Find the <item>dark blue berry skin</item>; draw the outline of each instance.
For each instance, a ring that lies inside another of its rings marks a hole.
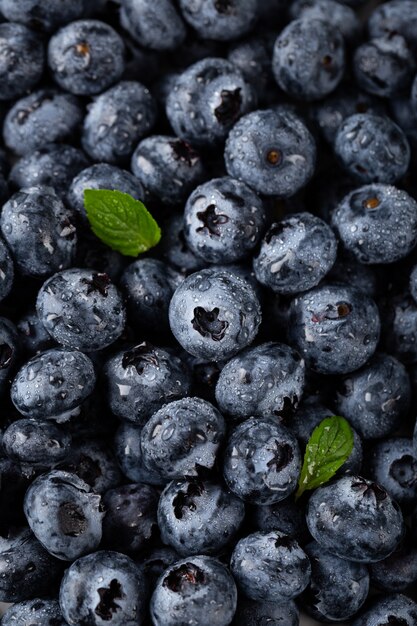
[[[4,140],[7,146],[17,154],[22,155],[27,154],[52,142],[59,142],[72,136],[83,120],[83,110],[80,103],[76,97],[70,94],[51,89],[41,89],[20,99],[12,106],[5,119],[3,130]]]
[[[413,267],[413,268],[410,275],[410,279],[409,286],[411,295],[416,303],[417,303],[417,265]]]
[[[0,540],[0,602],[21,602],[42,596],[47,596],[53,594],[62,574],[62,563],[47,552],[27,527],[13,531],[13,533]]]
[[[281,32],[275,43],[272,64],[273,73],[278,84],[289,96],[304,100],[316,100],[324,97],[333,91],[341,81],[344,71],[345,64],[344,43],[342,35],[339,30],[326,21],[308,18],[295,20],[289,23],[287,27]]]
[[[417,7],[414,0],[391,0],[376,7],[371,14],[368,23],[369,34],[371,38],[378,38],[386,36],[399,35],[405,38],[408,44],[414,49],[417,44]]]
[[[352,626],[385,626],[390,624],[402,626],[414,626],[417,622],[417,604],[408,597],[401,594],[394,594],[386,596],[380,596],[374,600],[372,607],[368,610],[360,615],[352,624]]]
[[[133,347],[118,353],[107,362],[104,372],[108,401],[112,412],[121,419],[142,425],[158,410],[167,402],[179,399],[189,394],[191,386],[191,379],[189,370],[182,360],[170,352],[153,346],[145,341]]]
[[[230,358],[253,341],[257,333],[261,318],[260,304],[254,290],[248,282],[232,273],[222,270],[206,269],[188,276],[176,290],[170,302],[169,315],[171,330],[177,340],[186,351],[195,356],[209,360],[218,361]]]
[[[183,215],[172,215],[162,229],[162,233],[161,246],[163,258],[172,266],[178,270],[183,274],[188,274],[199,270],[204,267],[204,260],[195,256],[189,248],[186,242],[184,232],[184,224]]]
[[[11,290],[13,285],[14,277],[14,266],[10,251],[5,242],[0,237],[0,301],[7,297]]]
[[[417,203],[406,191],[380,183],[363,186],[353,191],[344,198],[332,213],[332,224],[346,249],[354,255],[360,263],[371,264],[392,263],[408,255],[417,243]]]
[[[9,21],[15,21],[40,30],[48,32],[54,32],[58,27],[81,17],[87,13],[88,0],[73,0],[69,3],[65,0],[0,0],[0,9],[3,16]]]
[[[17,363],[21,346],[17,330],[13,323],[4,317],[0,317],[0,395],[4,393],[8,385],[10,376]]]
[[[221,410],[237,419],[244,419],[253,416],[265,418],[282,417],[296,408],[303,392],[304,386],[304,363],[296,351],[284,344],[269,342],[256,347],[247,349],[229,361],[221,371],[216,387],[216,400]]]
[[[102,92],[120,79],[124,69],[124,44],[121,38],[111,26],[99,20],[79,20],[70,23],[62,28],[50,38],[48,48],[48,65],[53,78],[60,87],[76,95],[91,96]]]
[[[397,182],[406,172],[410,161],[410,149],[408,141],[402,130],[390,118],[368,113],[358,113],[345,119],[339,128],[335,138],[334,147],[336,155],[346,170],[359,181],[364,183],[381,182],[388,184]]]
[[[184,212],[184,235],[188,246],[195,255],[201,258],[207,263],[224,264],[237,262],[247,257],[257,246],[266,228],[266,215],[262,200],[244,183],[229,177],[224,177],[210,180],[196,188],[187,200]]]
[[[74,176],[86,167],[89,163],[83,151],[75,147],[63,144],[48,144],[20,158],[13,167],[10,173],[9,181],[11,185],[18,189],[37,186],[45,186],[53,188],[56,194],[64,199],[70,183]]]
[[[102,349],[112,344],[123,332],[125,324],[125,311],[120,294],[107,275],[88,270],[72,268],[56,274],[47,280],[40,289],[37,300],[37,313],[48,332],[59,343],[71,348],[88,352]]]
[[[379,277],[372,266],[368,266],[361,263],[350,253],[339,247],[339,252],[335,263],[327,276],[328,282],[347,284],[363,292],[374,299],[378,295],[379,289]]]
[[[144,465],[140,438],[142,427],[133,424],[129,422],[122,422],[117,431],[115,437],[115,452],[118,462],[125,477],[132,482],[141,483],[159,486],[166,482],[156,473],[151,471]]]
[[[374,302],[362,292],[348,286],[333,284],[318,287],[296,298],[291,302],[288,334],[290,342],[305,360],[307,366],[321,374],[342,374],[354,371],[366,363],[375,351],[379,339],[380,325],[378,310]]]
[[[274,504],[253,507],[251,518],[256,529],[264,532],[279,531],[294,538],[299,542],[303,542],[307,535],[307,528],[305,520],[304,510],[291,498],[286,499]]]
[[[76,212],[86,221],[86,215],[84,205],[84,193],[85,189],[107,189],[120,191],[128,194],[140,201],[144,201],[144,190],[139,180],[129,172],[113,165],[105,163],[97,163],[79,172],[72,181],[67,192],[66,200],[70,207]]]
[[[417,306],[415,301],[409,293],[404,293],[389,298],[381,303],[380,312],[382,324],[382,342],[384,349],[405,364],[412,364],[417,362]]]
[[[46,330],[42,323],[39,319],[34,310],[31,310],[20,318],[16,325],[22,349],[29,357],[33,356],[38,353],[49,349],[54,346],[54,341]]]
[[[321,622],[337,623],[341,621],[346,621],[355,616],[367,598],[369,589],[369,575],[367,567],[363,564],[346,561],[326,551],[317,542],[311,542],[304,548],[310,560],[311,566],[311,580],[301,599],[302,607],[313,617]]]
[[[184,23],[174,6],[172,0],[159,0],[157,5],[151,0],[125,0],[121,5],[120,14],[120,21],[122,26],[126,29],[136,42],[145,48],[161,51],[173,50],[179,47],[183,42],[186,35],[186,31]]]
[[[11,198],[3,207],[0,220],[0,227],[4,238],[11,249],[17,269],[25,275],[44,278],[63,268],[68,267],[73,261],[77,239],[72,211],[66,208],[51,187],[39,186],[24,188],[15,194]]]
[[[225,155],[226,168],[229,175],[244,182],[261,194],[284,197],[290,197],[307,184],[314,172],[316,156],[316,147],[313,137],[300,118],[290,111],[282,109],[277,111],[270,110],[256,111],[245,116],[233,127],[226,142]]]
[[[292,215],[272,225],[264,237],[258,256],[254,258],[253,266],[257,280],[277,293],[284,294],[293,294],[308,290],[317,285],[329,271],[336,260],[337,246],[337,241],[331,229],[324,221],[310,213],[305,212]]]
[[[346,42],[353,42],[357,39],[361,29],[360,21],[352,8],[341,3],[331,0],[297,0],[291,4],[290,9],[291,16],[295,19],[300,18],[306,20],[320,20],[328,22],[333,28],[339,30]]]
[[[119,284],[125,299],[127,309],[128,319],[133,326],[138,328],[143,333],[153,333],[158,337],[169,330],[168,314],[169,304],[175,288],[173,282],[174,272],[161,260],[149,258],[137,259],[125,269],[121,277]]]
[[[141,484],[129,484],[109,490],[104,494],[103,503],[106,512],[103,521],[103,541],[107,548],[129,554],[135,554],[146,548],[148,543],[157,527],[157,509],[159,494],[153,487]]]
[[[59,421],[65,421],[93,391],[95,384],[95,376],[93,364],[89,358],[81,352],[57,349],[52,349],[31,358],[17,373],[12,385],[11,398],[19,412],[26,417],[41,419],[55,419]]]
[[[128,258],[117,251],[112,249],[97,238],[91,231],[84,229],[81,224],[78,229],[77,233],[79,237],[77,244],[77,251],[74,266],[94,270],[102,274],[107,274],[114,284],[118,282],[128,262]],[[84,223],[88,222],[85,215]]]
[[[180,624],[193,622],[201,626],[226,626],[230,624],[236,609],[237,601],[236,585],[231,575],[224,565],[212,557],[202,556],[195,556],[184,559],[173,564],[163,573],[159,579],[151,599],[151,617],[155,626],[176,626]]]
[[[246,81],[252,85],[256,91],[259,101],[263,103],[270,102],[273,91],[275,85],[272,72],[271,58],[269,40],[269,36],[254,35],[235,44],[230,47],[227,57],[242,73]]]
[[[82,480],[90,486],[95,493],[101,494],[109,490],[118,486],[122,481],[122,476],[115,457],[111,448],[98,439],[85,439],[75,426],[73,433],[74,440],[78,436],[78,441],[72,446],[70,454],[65,461],[58,466],[58,469],[75,474]]]
[[[0,100],[8,100],[15,99],[34,87],[40,80],[44,71],[45,55],[44,47],[41,39],[36,32],[21,24],[9,22],[5,22],[0,25],[0,38],[2,46],[0,58],[0,79],[2,87],[0,95]]]
[[[346,418],[364,439],[382,438],[393,434],[401,425],[408,414],[411,401],[411,388],[408,374],[404,366],[393,356],[377,353],[371,359],[363,368],[341,379],[336,383],[335,406],[338,413]]]
[[[245,516],[245,507],[243,502],[233,494],[217,483],[206,481],[181,480],[169,483],[164,490],[161,495],[158,507],[158,523],[163,542],[171,546],[182,556],[188,556],[194,554],[217,554],[233,540]]]
[[[311,569],[309,558],[294,539],[278,530],[270,532],[256,532],[240,540],[236,545],[231,557],[230,567],[239,590],[250,599],[259,601],[288,602],[301,594],[310,581]]]
[[[146,423],[141,433],[141,445],[144,464],[150,469],[158,473],[163,479],[167,480],[198,476],[199,472],[204,469],[211,470],[214,466],[219,448],[225,437],[226,425],[223,417],[215,407],[200,398],[195,397],[181,399],[167,404],[154,414]]]
[[[127,556],[118,552],[106,551],[99,551],[78,559],[67,570],[62,580],[59,597],[60,607],[67,623],[72,626],[82,623],[88,626],[142,626],[145,617],[147,594],[146,582],[141,568],[137,565]]]
[[[160,135],[144,138],[137,147],[132,157],[131,164],[132,171],[148,191],[163,204],[176,205],[184,203],[194,188],[205,178],[205,169],[200,155],[185,141],[174,136]]]
[[[5,453],[9,458],[18,463],[41,469],[50,469],[57,463],[61,462],[69,454],[71,443],[71,435],[61,427],[51,422],[47,422],[34,419],[19,419],[11,424],[5,431],[3,436],[2,443]]]
[[[386,489],[390,496],[398,502],[405,512],[413,508],[417,503],[417,453],[413,445],[413,441],[404,437],[397,437],[378,442],[373,448],[367,460],[369,476],[376,482]]]
[[[167,99],[166,106],[166,113],[169,121],[176,135],[194,145],[201,146],[218,144],[226,139],[228,133],[236,121],[243,115],[253,108],[255,103],[253,89],[244,79],[239,69],[227,60],[213,57],[204,59],[190,66],[176,78]]]
[[[139,562],[142,566],[151,591],[154,589],[158,579],[167,568],[180,559],[179,555],[173,548],[166,546],[158,547],[158,546],[143,554]]]
[[[98,96],[88,108],[88,112],[84,120],[82,135],[82,144],[84,149],[91,158],[96,161],[102,161],[118,165],[129,160],[137,144],[152,128],[156,119],[156,104],[148,89],[140,83],[135,81],[123,81]]]
[[[398,35],[373,39],[364,43],[355,50],[353,61],[353,68],[357,84],[362,89],[372,94],[382,97],[397,97],[402,93],[406,92],[410,85],[416,68],[414,58],[404,38]]]
[[[260,624],[266,624],[270,626],[299,626],[299,616],[297,608],[293,602],[285,603],[266,602],[264,601],[259,602],[239,597],[238,607],[235,615],[235,619],[232,623],[238,626],[257,626]]]
[[[370,565],[371,584],[383,592],[396,593],[405,591],[411,588],[417,581],[417,548],[411,546],[409,542],[405,541],[397,550],[384,560],[374,563]]]
[[[314,491],[309,500],[307,511],[307,523],[310,533],[322,548],[339,557],[353,562],[370,563],[379,561],[390,555],[399,544],[404,534],[404,520],[399,506],[382,487],[359,476],[346,476],[321,487]]]
[[[258,9],[256,0],[210,0],[207,2],[201,3],[194,0],[180,0],[179,4],[183,17],[198,34],[201,37],[212,40],[227,41],[238,38],[251,30],[255,23]]]
[[[224,455],[223,472],[225,480],[231,491],[247,502],[260,505],[270,505],[285,499],[295,491],[301,468],[301,455],[296,439],[288,429],[281,425],[274,419],[263,419],[251,418],[238,425],[229,437]]]
[[[2,619],[2,626],[16,626],[17,623],[20,626],[66,626],[66,623],[62,615],[58,600],[41,599],[37,598],[36,599],[24,601],[16,604],[7,609],[6,613]]]
[[[100,508],[100,496],[92,492],[87,483],[78,478],[75,474],[54,470],[35,479],[26,493],[24,503],[24,511],[31,529],[40,543],[56,558],[67,561],[71,561],[86,553],[97,549],[102,537],[102,520],[103,514]]]

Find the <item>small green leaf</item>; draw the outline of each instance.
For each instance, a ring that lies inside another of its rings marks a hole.
[[[349,457],[353,449],[354,441],[353,432],[347,420],[339,416],[333,416],[323,420],[314,430],[307,444],[296,496],[296,500],[307,490],[316,488],[330,480]]]
[[[97,189],[85,189],[84,194],[84,204],[88,220],[95,235],[108,246],[124,255],[135,257],[153,247],[160,241],[161,231],[157,223],[142,202],[138,201],[128,194],[115,190]]]

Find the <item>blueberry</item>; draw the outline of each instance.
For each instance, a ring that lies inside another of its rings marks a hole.
[[[377,308],[374,302],[363,293],[349,286],[331,285],[320,286],[294,299],[291,304],[288,333],[290,342],[305,360],[309,368],[324,374],[342,374],[351,372],[362,366],[373,354],[379,339],[380,329],[380,322]]]
[[[284,344],[269,342],[253,348],[249,348],[229,361],[221,371],[216,387],[216,400],[221,410],[233,417],[243,419],[253,416],[263,417],[284,417],[295,409],[302,395],[304,386],[304,363],[296,351]]]
[[[46,329],[57,342],[74,349],[89,351],[102,349],[112,344],[122,334],[125,323],[125,311],[120,294],[107,275],[87,270],[73,268],[58,273],[47,280],[40,289],[37,300],[37,312]]]
[[[2,619],[2,626],[15,626],[17,623],[20,626],[40,625],[45,626],[66,626],[66,623],[62,615],[58,601],[54,600],[34,598],[36,599],[21,602],[9,607]]]
[[[253,507],[252,515],[252,519],[257,530],[266,532],[279,531],[294,538],[299,542],[303,541],[307,535],[307,530],[303,508],[290,497],[274,504]]]
[[[254,258],[254,269],[257,280],[277,293],[286,294],[293,294],[308,290],[317,285],[328,272],[336,260],[337,244],[336,238],[328,225],[319,218],[306,212],[292,215],[271,226],[264,238],[258,256]]]
[[[124,46],[123,41],[113,28],[100,20],[78,20],[70,23],[62,28],[50,38],[48,48],[48,64],[53,78],[60,87],[74,94],[79,95],[89,96],[102,92],[120,79],[124,69]]]
[[[170,302],[169,317],[172,333],[185,350],[195,356],[216,361],[228,359],[252,342],[257,333],[261,318],[260,304],[253,289],[249,283],[232,273],[223,270],[207,269],[190,275],[176,290]]]
[[[246,81],[252,85],[256,91],[259,101],[267,103],[271,101],[271,96],[274,92],[274,81],[272,71],[269,36],[268,33],[265,37],[258,35],[246,38],[236,43],[230,47],[227,58],[241,71]]]
[[[329,23],[335,29],[339,30],[346,42],[354,42],[360,33],[361,26],[358,17],[352,8],[334,0],[295,0],[290,7],[290,13],[293,18],[301,18],[305,20],[321,20]]]
[[[12,258],[9,249],[1,237],[0,240],[0,301],[7,297],[11,290],[13,285],[14,277],[14,266]]]
[[[143,462],[149,469],[158,473],[165,480],[196,476],[204,469],[210,470],[214,466],[217,454],[225,436],[226,426],[222,415],[208,402],[196,397],[170,402],[156,412],[146,423],[141,433],[141,443]]]
[[[366,439],[382,438],[393,434],[402,424],[408,413],[411,401],[411,392],[409,376],[404,366],[393,356],[377,353],[363,368],[339,380],[336,386],[335,405],[338,412],[347,418],[360,435]]]
[[[1,231],[12,252],[17,269],[23,274],[38,277],[45,277],[64,267],[68,267],[71,263],[75,254],[76,238],[76,230],[73,224],[73,214],[63,204],[55,193],[52,188],[43,186],[25,188],[13,195],[11,199],[3,206],[0,222]]]
[[[146,578],[150,584],[149,586],[153,592],[157,581],[164,571],[172,564],[179,560],[180,558],[178,554],[173,548],[166,546],[159,547],[157,546],[144,554],[140,559],[140,563],[143,567]]]
[[[414,58],[404,38],[399,35],[389,35],[391,36],[372,39],[368,42],[364,43],[357,48],[354,55],[353,65],[356,81],[359,87],[372,94],[383,97],[397,97],[402,93],[407,92],[416,69]]]
[[[356,563],[344,560],[324,550],[322,546],[315,542],[311,542],[304,548],[311,562],[311,580],[301,599],[303,608],[316,619],[322,622],[328,622],[335,623],[351,619],[359,610],[366,600],[369,589],[369,575],[367,567],[361,563]]]
[[[254,0],[208,0],[202,4],[193,0],[180,0],[180,9],[185,19],[197,32],[199,36],[204,38],[222,41],[228,41],[239,37],[247,33],[253,26],[256,20],[257,15],[258,3]]]
[[[349,174],[355,177],[360,181],[364,183],[376,182],[393,183],[403,177],[408,168],[410,160],[410,148],[405,134],[391,119],[370,113],[358,113],[345,119],[339,128],[335,138],[334,147],[336,155]]]
[[[32,531],[43,546],[54,556],[62,560],[71,561],[86,553],[96,549],[101,541],[102,531],[102,520],[103,514],[100,507],[100,496],[93,493],[85,482],[78,478],[75,474],[54,470],[35,479],[25,494],[24,511]]]
[[[5,452],[8,457],[14,461],[23,465],[26,464],[32,467],[43,469],[49,469],[64,459],[69,454],[71,443],[71,437],[69,433],[61,427],[51,422],[42,421],[35,419],[19,419],[11,424],[4,432],[2,443]]]
[[[309,583],[311,574],[311,567],[309,559],[295,539],[279,531],[270,532],[256,532],[240,540],[236,545],[232,554],[230,566],[239,590],[249,598],[253,600],[275,602],[287,602],[300,595]]]
[[[162,231],[161,247],[163,256],[168,263],[184,274],[186,274],[200,270],[205,266],[203,259],[195,256],[189,248],[185,240],[184,229],[183,215],[172,215],[165,225]]]
[[[84,149],[91,158],[97,161],[103,161],[118,165],[129,160],[137,144],[152,128],[156,119],[156,105],[148,89],[140,83],[135,81],[123,81],[98,96],[88,108],[88,112],[84,120],[82,135],[82,144]]]
[[[155,485],[163,485],[165,481],[160,477],[158,473],[153,472],[146,467],[143,462],[140,437],[142,428],[129,422],[122,422],[117,431],[115,437],[115,452],[120,466],[124,475],[128,480],[140,483]]]
[[[129,172],[113,165],[102,163],[97,163],[79,172],[73,179],[67,191],[66,201],[72,209],[80,214],[84,221],[86,221],[86,215],[84,205],[84,193],[85,189],[107,189],[120,191],[128,194],[138,200],[143,201],[144,197],[144,191],[139,180]]]
[[[242,74],[237,67],[227,60],[219,58],[205,58],[189,67],[177,77],[168,96],[166,104],[166,113],[169,121],[175,133],[182,139],[196,145],[208,145],[217,144],[225,140],[230,129],[239,118],[253,108],[255,102],[253,89],[244,79]]]
[[[10,379],[10,376],[17,363],[20,350],[20,343],[18,334],[16,328],[12,322],[4,317],[0,317],[0,396],[5,391]]]
[[[202,556],[196,556],[184,559],[173,564],[163,573],[159,579],[151,599],[151,617],[155,626],[176,626],[182,623],[190,623],[194,622],[200,626],[227,626],[231,621],[236,610],[237,598],[236,586],[232,577],[224,565],[212,557]]]
[[[118,486],[122,481],[122,476],[115,456],[111,448],[99,439],[80,439],[81,434],[75,426],[74,433],[74,439],[78,436],[78,441],[72,447],[69,456],[58,467],[58,469],[73,473],[90,486],[95,493],[101,494],[109,490]]]
[[[64,198],[71,180],[76,175],[88,165],[88,161],[84,153],[80,150],[71,146],[63,144],[48,144],[20,158],[14,165],[11,171],[9,180],[12,185],[18,189],[22,188],[44,186],[51,187],[59,197]]]
[[[190,250],[207,263],[232,263],[244,259],[256,248],[265,230],[266,220],[265,211],[261,199],[244,183],[229,177],[224,177],[210,180],[196,188],[188,199],[184,211],[184,236]]]
[[[60,607],[67,623],[72,626],[82,623],[91,626],[100,626],[104,622],[111,626],[141,626],[144,622],[147,595],[146,584],[142,570],[129,557],[117,552],[105,551],[99,551],[78,559],[68,568],[62,580],[59,597]]]
[[[187,142],[174,136],[160,135],[154,135],[141,140],[132,156],[131,167],[133,172],[149,192],[164,204],[177,205],[185,201],[196,186],[201,183],[205,176],[205,168],[200,154]]]
[[[373,605],[367,611],[363,613],[353,622],[352,626],[386,626],[399,624],[397,626],[413,626],[417,621],[417,604],[409,598],[400,594],[378,596],[374,601]]]
[[[157,337],[169,330],[168,314],[169,304],[175,288],[171,277],[172,271],[165,263],[157,259],[143,258],[135,261],[128,266],[123,273],[120,280],[120,288],[125,298],[128,317],[131,324],[141,329],[141,333],[154,333]]]
[[[412,440],[404,437],[397,437],[378,442],[371,451],[368,460],[369,469],[368,471],[371,478],[387,490],[390,496],[394,499],[402,506],[405,511],[412,509],[417,503],[417,452],[414,447]]]
[[[11,398],[16,407],[23,416],[39,419],[55,419],[59,421],[65,421],[93,391],[95,383],[95,376],[93,364],[87,356],[80,352],[57,349],[52,349],[33,357],[19,370],[13,382],[11,392]]]
[[[0,78],[2,86],[0,100],[10,100],[20,96],[35,86],[40,80],[44,72],[45,54],[44,47],[41,39],[36,32],[21,24],[10,22],[0,23],[0,37],[2,49],[0,68]]]
[[[376,7],[371,13],[368,24],[369,33],[371,38],[376,38],[399,35],[403,36],[411,47],[415,48],[417,41],[416,29],[417,23],[417,7],[414,0],[391,0]]]
[[[88,229],[82,229],[83,224],[80,224],[77,232],[78,236],[76,259],[74,265],[77,267],[82,267],[108,276],[112,282],[118,282],[127,264],[127,257],[123,256],[120,252],[114,250],[105,244]],[[86,224],[87,220],[84,213],[84,220],[84,224]]]
[[[87,12],[88,0],[73,0],[69,3],[65,0],[0,0],[0,9],[3,16],[10,21],[15,21],[44,31],[51,32],[55,31],[58,27],[81,17]]]
[[[411,295],[416,303],[417,303],[417,265],[415,265],[412,270],[410,276],[410,280],[409,284],[410,290]]]
[[[307,523],[310,533],[322,548],[339,557],[350,561],[368,563],[379,561],[390,555],[399,544],[404,534],[404,521],[399,506],[388,494],[383,487],[359,476],[346,476],[319,488],[310,496],[307,512]]]
[[[266,624],[270,626],[299,626],[299,617],[296,605],[292,602],[282,603],[249,600],[244,598],[239,598],[238,606],[233,624],[248,626],[257,626],[261,624]]]
[[[108,548],[125,553],[136,553],[144,549],[147,545],[157,527],[157,514],[158,494],[156,490],[148,485],[136,484],[129,484],[109,490],[104,494],[103,503],[106,512],[103,521],[103,541]]]
[[[51,89],[41,89],[18,100],[10,109],[5,120],[3,130],[4,140],[7,146],[17,154],[22,155],[30,153],[52,142],[59,142],[70,137],[80,125],[83,118],[83,110],[80,103],[76,97],[70,94]]]
[[[392,263],[408,255],[417,243],[417,204],[413,198],[404,191],[389,185],[381,184],[375,184],[362,187],[348,194],[336,208],[332,215],[332,223],[347,250],[354,254],[358,261],[368,264],[387,263]]]
[[[381,302],[380,308],[382,325],[382,342],[384,349],[401,361],[406,364],[417,362],[417,306],[415,300],[407,293],[403,293],[388,298]]]
[[[192,554],[217,554],[233,540],[244,518],[245,512],[245,507],[242,501],[219,484],[209,481],[182,480],[169,483],[164,490],[161,495],[158,507],[158,523],[163,542],[171,546],[182,556],[188,556]]]
[[[391,593],[405,591],[417,583],[417,548],[410,545],[410,542],[406,540],[398,549],[385,559],[376,563],[370,564],[370,571],[371,581],[374,586],[380,590]]]
[[[16,327],[19,335],[20,341],[23,351],[32,356],[53,347],[54,342],[38,317],[33,309],[22,316],[17,323]]]
[[[262,419],[252,418],[238,425],[229,437],[224,455],[223,471],[225,480],[231,491],[247,502],[260,505],[270,505],[285,499],[295,491],[301,468],[301,455],[296,439],[288,429],[276,422],[276,418]]]
[[[181,359],[170,352],[153,346],[145,341],[133,347],[118,353],[109,360],[105,367],[104,376],[107,386],[107,392],[110,408],[117,417],[142,425],[159,409],[167,402],[179,399],[189,394],[191,383],[188,369]]]
[[[280,34],[275,42],[272,65],[273,72],[278,85],[290,96],[304,100],[316,100],[322,98],[332,92],[342,79],[345,65],[344,43],[342,35],[339,30],[325,20],[314,18],[292,20]]]
[[[28,528],[16,529],[9,535],[0,539],[0,602],[21,602],[42,596],[53,594],[56,586],[62,574],[62,564],[45,550]]]
[[[316,157],[316,149],[314,139],[301,119],[289,110],[282,109],[278,111],[268,110],[256,111],[245,116],[235,124],[228,137],[225,149],[226,168],[229,175],[243,181],[258,192],[267,195],[286,197],[292,196],[308,183],[313,174]]]
[[[178,48],[184,41],[186,34],[185,26],[180,16],[176,10],[172,0],[159,0],[157,7],[152,0],[124,0],[121,6],[120,17],[121,24],[137,42],[144,47],[159,51],[172,50]]]

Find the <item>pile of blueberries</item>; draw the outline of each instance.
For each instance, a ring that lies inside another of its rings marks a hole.
[[[2,619],[2,626],[298,626],[302,611],[322,623],[362,626],[417,626],[417,0],[389,0],[385,3],[345,0],[0,0],[0,206],[0,602],[13,603]],[[119,190],[144,203],[162,228],[161,243],[136,259],[123,256],[93,235],[84,207],[85,189]],[[346,417],[354,432],[353,452],[330,481],[295,498],[306,445],[316,425],[332,414]]]

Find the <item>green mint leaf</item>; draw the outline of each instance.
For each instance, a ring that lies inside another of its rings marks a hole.
[[[353,432],[347,420],[339,416],[333,416],[323,420],[314,430],[307,444],[296,496],[296,500],[307,490],[315,489],[331,479],[349,457],[353,449],[354,441]]]
[[[84,204],[88,220],[95,235],[108,246],[124,255],[135,257],[148,250],[159,242],[161,237],[161,231],[158,225],[143,203],[135,199],[128,194],[116,190],[96,189],[85,189],[84,194]]]

